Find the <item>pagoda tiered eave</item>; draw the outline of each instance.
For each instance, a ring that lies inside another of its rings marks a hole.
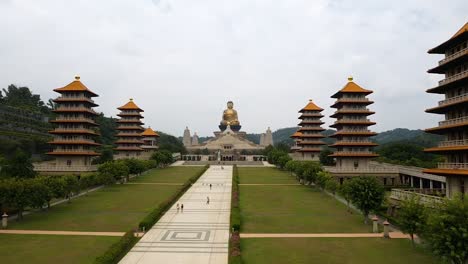
[[[60,151],[54,151],[46,153],[48,155],[69,156],[100,156],[100,154],[96,152],[92,151],[62,151],[58,150]]]

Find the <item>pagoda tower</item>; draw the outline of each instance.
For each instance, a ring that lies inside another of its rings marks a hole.
[[[98,114],[91,108],[98,106],[91,98],[99,96],[91,91],[80,81],[80,77],[76,76],[74,81],[67,85],[61,88],[54,89],[55,92],[60,93],[61,96],[53,100],[58,105],[54,111],[57,115],[56,119],[49,121],[57,125],[55,129],[49,132],[55,138],[49,143],[54,146],[53,151],[46,154],[56,157],[55,168],[51,168],[51,171],[84,171],[90,171],[92,158],[100,155],[94,151],[94,147],[99,146],[94,140],[94,136],[100,135],[96,131],[97,124],[94,119]]]
[[[325,123],[321,121],[323,109],[314,104],[310,99],[309,103],[303,108],[299,111],[300,115],[301,122],[298,124],[300,127],[297,132],[301,133],[300,137],[300,141],[297,142],[297,145],[301,148],[296,151],[302,153],[302,160],[314,160],[318,161],[321,150],[323,145],[326,145],[322,140],[324,137],[321,132],[325,130],[320,126]]]
[[[438,164],[437,169],[427,169],[423,172],[445,176],[447,181],[447,196],[452,197],[457,193],[468,193],[468,82],[468,23],[466,23],[458,32],[449,39],[436,47],[429,50],[428,54],[444,54],[445,58],[439,61],[438,66],[429,70],[428,73],[444,74],[445,79],[439,81],[438,86],[427,90],[428,93],[440,94],[444,95],[444,100],[439,101],[438,106],[425,110],[429,113],[440,114],[444,115],[445,120],[440,122],[437,127],[426,129],[427,132],[444,136],[444,140],[436,147],[426,149],[425,151],[444,155],[446,162]]]
[[[337,132],[332,135],[337,140],[335,144],[330,146],[337,150],[329,156],[336,158],[336,167],[340,170],[344,170],[365,171],[369,169],[369,161],[378,155],[373,152],[373,147],[378,145],[370,141],[370,137],[377,134],[369,130],[368,127],[377,123],[370,121],[367,117],[375,113],[366,107],[374,102],[365,97],[373,92],[365,89],[354,82],[352,77],[350,77],[347,84],[340,90],[331,97],[337,100],[331,107],[338,110],[330,117],[338,119],[330,127],[336,128]]]
[[[159,138],[159,134],[154,131],[151,127],[148,127],[141,135],[142,137],[143,145],[140,147],[144,149],[145,158],[150,158],[153,153],[154,152],[158,149],[157,140]]]
[[[297,131],[292,135],[289,137],[294,140],[294,144],[291,148],[291,152],[295,153],[296,152],[300,150],[301,148],[299,144],[303,135],[301,132]]]
[[[191,146],[198,146],[199,144],[199,138],[196,132],[195,132],[192,138]]]
[[[272,132],[269,126],[264,136],[264,146],[271,146],[269,145],[273,146],[274,145]]]
[[[136,105],[131,98],[130,101],[117,109],[121,111],[118,115],[121,118],[117,121],[118,125],[117,129],[118,131],[116,136],[117,138],[115,152],[116,150],[115,159],[136,158],[140,158],[141,153],[145,150],[141,147],[144,143],[142,133],[145,129],[142,127],[143,123],[140,119],[144,117],[140,113],[144,111]]]

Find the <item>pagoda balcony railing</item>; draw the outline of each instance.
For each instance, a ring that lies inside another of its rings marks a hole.
[[[332,173],[397,173],[398,171],[397,169],[384,167],[370,167],[364,168],[356,167],[358,168],[352,167],[329,167],[325,166],[324,169]]]
[[[439,126],[445,126],[458,124],[468,122],[468,116],[464,116],[464,117],[455,118],[453,119],[449,119],[444,121],[440,121],[439,123]]]
[[[444,59],[440,60],[438,64],[441,65],[447,62],[462,56],[466,54],[468,52],[468,48],[465,48],[455,53],[445,57]]]
[[[359,108],[347,107],[343,107],[341,108],[340,108],[336,111],[344,110],[359,111],[371,111],[367,108]]]
[[[464,78],[467,77],[468,77],[468,70],[463,72],[462,72],[451,76],[444,79],[440,81],[439,82],[439,86],[447,84]]]
[[[91,99],[87,97],[83,96],[59,96],[61,97],[57,97],[56,100],[62,100],[60,99],[71,100],[82,100],[93,103],[95,102]]]
[[[86,139],[82,139],[78,138],[74,139],[61,139],[57,138],[52,141],[53,142],[61,142],[68,143],[77,142],[81,142],[96,143],[94,140]]]
[[[361,123],[365,123],[372,122],[368,119],[355,119],[345,118],[341,118],[343,119],[337,119],[339,120],[335,121],[335,124],[342,122],[348,122]]]
[[[443,201],[442,197],[424,194],[411,190],[397,189],[391,189],[391,191],[390,198],[395,200],[402,201],[409,199],[416,198],[418,198],[420,203],[430,207],[435,207]]]
[[[467,170],[468,168],[468,163],[438,163],[438,166],[436,166],[440,169],[458,169]]]
[[[61,128],[59,127],[49,132],[61,133],[65,133],[80,132],[84,131],[86,132],[93,133],[97,133],[96,131],[89,129],[79,127],[71,128]]]
[[[89,149],[78,148],[72,149],[67,149],[57,148],[52,151],[54,152],[79,152],[88,153],[95,152]]]
[[[367,140],[341,140],[341,141],[339,140],[335,142],[338,143],[374,143],[374,142]]]
[[[456,140],[442,141],[437,145],[440,147],[460,146],[468,146],[468,139],[464,139],[460,140]]]
[[[367,132],[371,132],[370,130],[366,129],[340,129],[342,130],[338,130],[337,133],[340,132],[356,132],[360,133]]]
[[[57,172],[67,172],[84,171],[86,172],[97,171],[97,165],[93,165],[73,166],[59,166],[51,164],[34,164],[34,171]]]
[[[63,111],[76,111],[91,112],[95,114],[97,114],[93,109],[85,107],[67,107],[61,106],[57,108],[54,110]]]
[[[462,101],[468,99],[468,93],[466,94],[465,94],[449,98],[448,99],[439,101],[438,104],[440,106],[457,102]]]
[[[348,154],[350,155],[355,154],[359,155],[360,154],[375,154],[374,152],[368,151],[337,151],[333,153],[336,154]]]
[[[57,118],[51,121],[59,122],[62,121],[83,121],[95,123],[95,121],[93,119],[81,117],[59,117]]]
[[[351,97],[342,97],[338,99],[337,102],[353,102],[357,101],[368,102],[370,101],[368,98],[362,97],[355,98]]]

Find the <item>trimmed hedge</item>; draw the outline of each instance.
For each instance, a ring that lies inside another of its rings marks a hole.
[[[135,235],[133,231],[127,231],[121,239],[112,245],[107,250],[104,254],[100,256],[95,259],[94,264],[109,264],[118,263],[119,260],[124,257],[125,254],[137,243],[138,239]]]
[[[238,170],[236,165],[234,165],[233,170],[232,190],[231,209],[230,224],[232,231],[229,242],[229,264],[242,264],[240,241],[240,234],[239,234],[241,226],[241,217],[239,205],[239,185],[238,187],[239,181]]]
[[[205,172],[209,167],[207,164],[202,171],[198,174],[189,179],[179,190],[177,193],[173,194],[170,198],[163,202],[156,208],[149,213],[139,224],[139,228],[141,229],[145,228],[145,230],[149,230],[162,216],[168,210],[169,210],[174,203],[190,188],[192,184],[196,182]]]

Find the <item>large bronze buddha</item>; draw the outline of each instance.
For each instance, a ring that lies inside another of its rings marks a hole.
[[[234,131],[239,131],[241,127],[238,118],[237,111],[233,109],[233,102],[228,100],[227,105],[227,109],[225,109],[223,113],[222,120],[219,127],[223,132],[229,124],[230,128]]]

